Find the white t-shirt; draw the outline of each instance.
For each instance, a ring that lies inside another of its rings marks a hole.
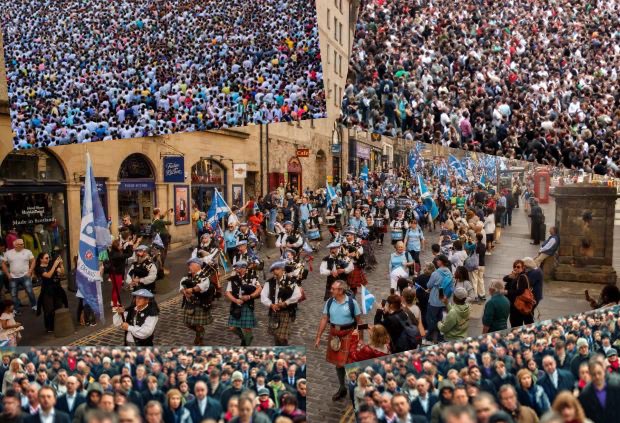
[[[19,252],[13,249],[6,252],[4,259],[9,264],[10,278],[19,278],[25,276],[28,272],[30,268],[30,260],[35,259],[31,251],[27,249],[24,249]]]

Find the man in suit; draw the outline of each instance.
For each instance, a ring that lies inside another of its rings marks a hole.
[[[21,401],[19,393],[13,389],[8,389],[5,394],[2,400],[3,409],[0,415],[0,421],[8,423],[22,423],[24,420],[24,414],[21,407]]]
[[[131,376],[127,375],[123,375],[121,378],[121,386],[123,390],[127,393],[128,401],[136,405],[141,411],[143,408],[143,400],[141,394],[137,391],[133,389],[133,381]]]
[[[422,416],[429,421],[431,420],[431,412],[434,405],[438,402],[438,398],[436,395],[429,393],[430,384],[426,378],[419,378],[416,382],[416,386],[418,393],[417,398],[411,402],[411,416]]]
[[[74,376],[68,376],[66,383],[67,393],[57,398],[56,409],[63,412],[69,414],[70,418],[73,419],[75,415],[75,411],[79,405],[85,402],[87,400],[77,392],[78,382],[77,378]]]
[[[191,417],[193,422],[201,422],[206,419],[212,419],[217,421],[221,418],[222,412],[222,407],[219,401],[216,400],[207,396],[208,392],[207,384],[203,381],[197,381],[194,390],[195,399],[187,403],[185,406],[190,412]]]
[[[291,364],[287,370],[287,375],[285,379],[284,378],[285,385],[287,389],[288,390],[293,393],[296,394],[296,385],[298,378],[296,377],[297,371],[297,366],[293,364]]]
[[[38,396],[40,407],[38,412],[27,419],[25,423],[40,423],[44,422],[63,423],[71,423],[70,416],[66,413],[55,409],[56,401],[56,393],[54,389],[48,386],[42,386],[38,392]]]
[[[584,410],[587,418],[594,422],[610,422],[617,421],[618,415],[620,411],[620,387],[617,383],[611,382],[605,368],[604,357],[595,354],[588,363],[589,372],[591,377],[591,381],[583,390],[578,399]]]
[[[559,369],[557,367],[557,363],[555,359],[552,355],[547,355],[543,357],[542,363],[545,373],[537,382],[544,390],[548,397],[550,403],[553,403],[558,393],[565,390],[572,391],[575,386],[575,380],[570,371]]]
[[[408,398],[405,394],[401,393],[397,393],[392,396],[391,403],[392,407],[398,418],[398,423],[405,423],[409,422],[414,423],[424,423],[428,420],[424,417],[419,415],[410,415],[410,404]]]
[[[298,360],[298,362],[296,376],[297,379],[306,379],[306,356],[304,356]]]

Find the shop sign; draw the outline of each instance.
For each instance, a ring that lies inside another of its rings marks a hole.
[[[359,158],[366,159],[370,159],[370,147],[365,147],[359,144],[357,146],[357,157]]]
[[[168,183],[177,182],[184,182],[185,177],[184,164],[184,157],[180,156],[168,156],[163,158],[163,162],[164,182]]]
[[[121,191],[155,191],[155,185],[154,181],[133,181],[121,181],[118,190]]]
[[[298,148],[296,152],[296,155],[297,157],[306,158],[310,156],[310,152],[309,149],[305,148]]]
[[[376,142],[381,141],[381,134],[377,133],[372,133],[370,137],[372,142],[373,141]]]
[[[334,154],[340,154],[341,150],[341,144],[332,144],[331,147],[331,152]]]
[[[21,225],[32,225],[50,223],[54,221],[51,210],[43,206],[38,205],[36,206],[28,206],[20,210],[14,215],[12,225],[16,226]]]
[[[247,176],[247,166],[249,166],[245,163],[241,163],[237,164],[233,164],[233,172],[234,178],[241,179],[245,179]]]

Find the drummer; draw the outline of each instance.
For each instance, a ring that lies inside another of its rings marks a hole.
[[[336,370],[339,382],[339,390],[333,395],[332,400],[337,401],[346,397],[348,392],[345,383],[345,365],[347,364],[350,349],[350,345],[353,341],[352,334],[361,322],[361,310],[359,305],[355,299],[345,294],[346,284],[343,280],[335,280],[331,286],[331,296],[324,305],[323,315],[319,325],[315,342],[317,349],[320,345],[322,335],[328,325],[330,326],[327,350],[326,360],[336,366]]]
[[[385,206],[385,202],[382,198],[378,198],[376,204],[373,208],[371,212],[373,219],[379,246],[383,246],[385,233],[387,233],[387,225],[390,217],[388,208]]]
[[[319,215],[319,210],[315,208],[310,211],[310,216],[307,222],[305,228],[308,240],[312,248],[315,253],[319,249],[322,238],[320,229],[320,225],[323,223],[322,219]]]
[[[327,226],[329,231],[331,235],[331,241],[334,241],[338,234],[337,233],[341,228],[341,223],[342,209],[335,198],[333,198],[330,205],[327,208],[325,217]]]
[[[390,223],[391,239],[392,245],[394,245],[398,242],[403,240],[405,233],[408,228],[408,224],[404,217],[404,210],[397,210],[395,219]]]

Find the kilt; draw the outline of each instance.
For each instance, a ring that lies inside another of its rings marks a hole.
[[[269,318],[269,322],[268,333],[276,337],[284,339],[288,339],[290,332],[290,325],[292,321],[289,311],[286,310],[282,311],[272,312]],[[278,323],[277,324],[277,328],[274,328],[274,324]]]
[[[188,325],[208,325],[213,323],[213,319],[212,314],[210,309],[206,309],[201,306],[187,306],[184,310],[183,318],[183,322]]]
[[[326,361],[335,365],[338,367],[344,367],[349,361],[349,354],[352,349],[354,349],[360,337],[353,336],[354,329],[344,330],[337,331],[334,327],[330,328],[327,346]],[[339,338],[340,342],[340,347],[338,351],[332,350],[332,339],[335,337]]]
[[[354,289],[359,287],[363,285],[367,285],[368,282],[366,276],[361,268],[355,265],[354,270],[348,275],[347,282],[350,288]]]
[[[247,304],[243,304],[241,310],[241,315],[239,319],[234,318],[231,314],[229,317],[228,326],[240,328],[245,329],[256,328],[257,324],[254,312]]]

